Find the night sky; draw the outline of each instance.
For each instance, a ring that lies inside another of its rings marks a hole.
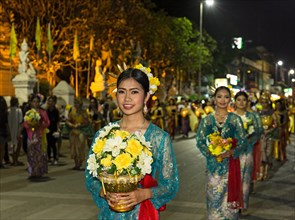
[[[251,40],[253,43],[248,43],[247,47],[258,46],[263,46],[272,53],[276,58],[284,61],[284,67],[288,69],[295,67],[295,0],[215,0],[215,4],[209,8],[204,3],[203,14],[203,27],[212,37],[218,41],[229,39],[236,36],[241,36],[247,41]],[[177,17],[186,17],[199,26],[199,4],[200,0],[152,0],[160,8],[164,9],[169,15]]]

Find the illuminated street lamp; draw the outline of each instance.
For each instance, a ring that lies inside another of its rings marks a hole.
[[[294,69],[291,69],[289,70],[288,75],[289,76],[289,85],[292,86],[292,83],[293,81],[292,81],[294,79],[291,77],[291,75],[294,75],[295,72]],[[292,81],[292,82],[291,82]]]
[[[199,53],[199,66],[198,83],[198,96],[200,99],[201,95],[201,88],[202,70],[201,66],[202,58],[202,34],[203,16],[203,3],[205,2],[208,6],[212,6],[214,4],[214,0],[200,0],[200,25],[199,30],[200,34],[199,41],[199,48],[200,46]]]
[[[283,61],[279,60],[280,61],[276,62],[275,67],[275,84],[277,87],[278,83],[278,78],[279,80],[278,75],[278,66],[282,66],[283,65]]]

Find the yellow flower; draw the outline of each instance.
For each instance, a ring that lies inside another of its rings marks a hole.
[[[130,133],[126,131],[120,130],[116,130],[114,134],[116,136],[118,136],[122,138],[123,139],[130,135]]]
[[[220,146],[218,146],[213,150],[212,154],[217,156],[221,154],[223,150],[224,149]]]
[[[219,156],[224,152],[230,150],[232,146],[232,138],[223,139],[218,131],[208,135],[209,141],[210,143],[208,147],[208,151],[212,154],[210,155],[216,156],[217,163],[222,161],[222,158]]]
[[[160,85],[160,82],[158,78],[156,77],[151,77],[150,80],[150,84],[158,86]]]
[[[99,154],[101,153],[106,141],[105,139],[100,139],[98,140],[97,140],[93,147],[93,151],[95,154]]]
[[[211,143],[208,147],[208,148],[211,153],[214,149],[214,147]]]
[[[127,141],[127,146],[125,150],[127,150],[125,151],[129,153],[134,157],[136,157],[142,152],[143,148],[143,147],[139,141],[134,139],[131,139]]]
[[[242,123],[244,124],[244,128],[246,131],[248,127],[248,123],[246,122]]]
[[[112,156],[108,154],[106,158],[101,159],[101,164],[105,167],[110,167],[112,164]]]
[[[152,156],[152,152],[146,147],[144,147],[143,152],[149,156]]]
[[[87,161],[87,168],[92,176],[96,177],[102,173],[106,172],[111,173],[118,176],[123,175],[129,175],[133,176],[138,175],[143,175],[147,174],[151,172],[152,157],[152,153],[150,150],[151,146],[150,143],[145,140],[144,136],[139,136],[135,134],[130,134],[129,132],[121,130],[117,123],[112,123],[100,130],[99,136],[95,140],[92,147],[92,153]]]
[[[117,170],[119,170],[126,169],[133,164],[132,163],[133,160],[130,154],[128,153],[124,153],[119,155],[113,160],[114,165],[115,164],[117,168]]]
[[[225,151],[226,150],[230,150],[231,148],[231,144],[227,144],[229,145],[224,146]]]

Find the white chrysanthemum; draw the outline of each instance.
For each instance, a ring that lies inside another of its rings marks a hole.
[[[151,173],[151,165],[153,161],[152,157],[142,152],[141,153],[139,156],[139,161],[137,163],[137,167],[141,169],[141,172],[143,175]]]
[[[104,152],[112,152],[112,156],[115,157],[119,155],[121,150],[121,149],[125,149],[127,145],[125,141],[124,143],[123,140],[120,136],[116,136],[116,137],[107,140],[103,149]]]
[[[254,131],[254,126],[251,125],[250,127],[249,125],[248,132],[250,134],[254,133],[255,129]]]
[[[152,146],[151,147],[151,143],[146,141],[144,135],[140,134],[142,133],[137,131],[133,134],[137,136],[135,137],[140,141],[142,145],[146,147],[150,150],[151,150]]]
[[[153,77],[153,74],[152,73],[148,73],[146,72],[147,75],[149,79]]]
[[[101,130],[99,136],[96,138],[102,138],[108,135],[111,130],[112,129],[116,127],[118,127],[120,126],[116,123],[111,123],[106,126],[105,127],[105,128]]]
[[[151,85],[150,86],[150,91],[149,92],[151,95],[155,93],[153,92],[157,90],[157,86],[153,84]]]
[[[99,165],[96,160],[95,154],[91,154],[88,159],[87,162],[88,166],[87,164],[87,169],[88,169],[90,174],[94,177],[97,177],[98,173],[97,172],[98,167],[99,169]]]

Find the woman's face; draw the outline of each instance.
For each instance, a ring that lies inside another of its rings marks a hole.
[[[47,103],[49,107],[54,107],[55,105],[55,104],[54,100],[50,98],[50,99],[47,100]]]
[[[243,95],[241,95],[237,97],[235,101],[235,105],[237,109],[244,110],[248,109],[247,108],[248,102],[247,98]]]
[[[117,96],[116,94],[118,106],[123,113],[127,115],[130,115],[143,112],[143,108],[144,104],[148,99],[149,97],[149,93],[145,98],[145,94],[143,89],[141,85],[135,80],[131,78],[130,78],[121,82],[117,89]]]
[[[34,108],[39,108],[40,104],[40,103],[39,99],[35,97],[35,99],[34,97],[32,101],[31,102],[31,107]]]
[[[94,108],[96,107],[96,101],[93,99],[91,99],[90,102],[91,107]]]
[[[218,91],[215,96],[215,103],[217,108],[226,109],[227,109],[228,106],[231,100],[231,97],[229,93],[226,89],[222,89]]]

